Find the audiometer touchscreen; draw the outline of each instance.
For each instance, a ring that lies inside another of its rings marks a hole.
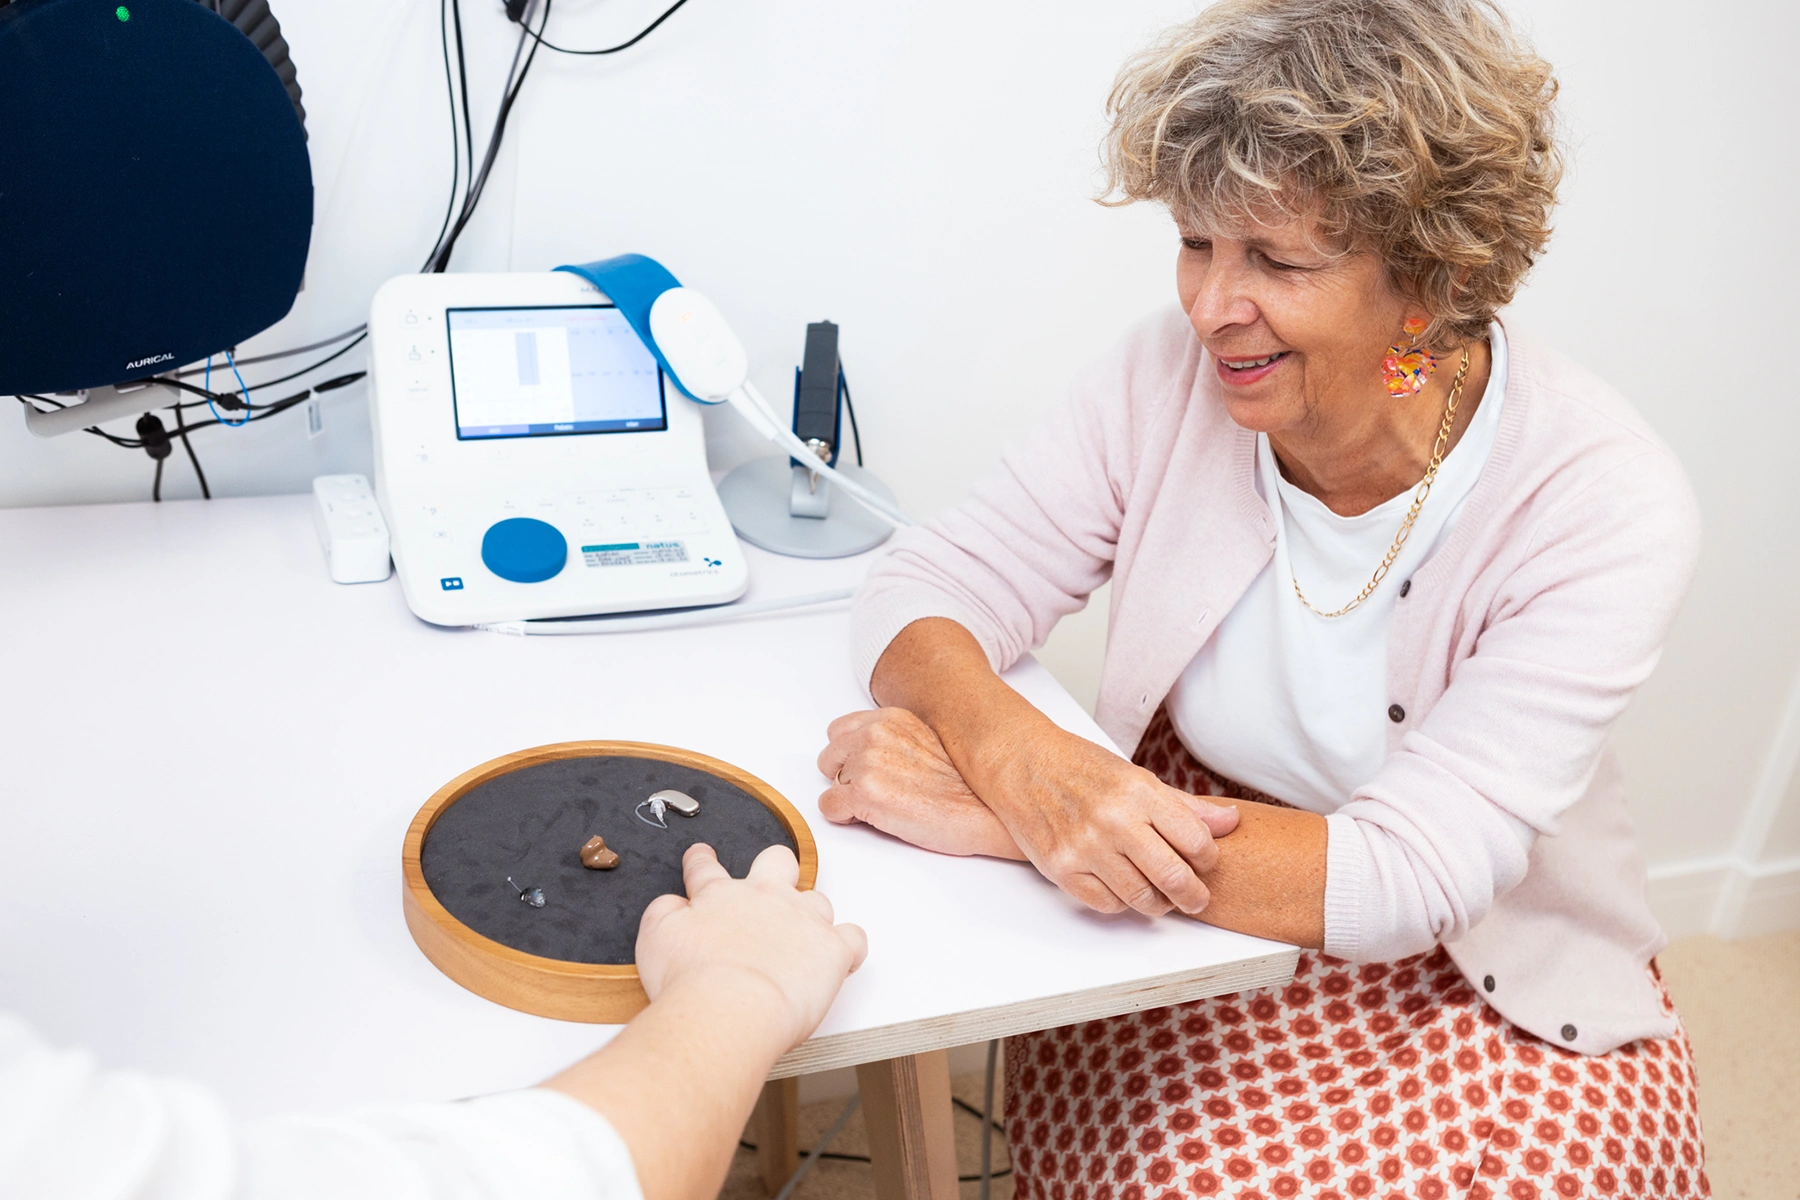
[[[447,313],[453,398],[459,439],[470,439],[662,430],[667,428],[664,391],[657,362],[615,306],[450,308]]]

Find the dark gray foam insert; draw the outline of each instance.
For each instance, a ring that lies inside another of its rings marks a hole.
[[[743,878],[756,855],[772,844],[796,849],[794,840],[771,809],[732,783],[700,770],[650,759],[608,756],[556,760],[518,769],[482,783],[448,806],[425,837],[420,856],[425,882],[453,916],[478,933],[522,952],[564,961],[600,964],[632,964],[639,919],[652,900],[665,893],[685,894],[680,865],[686,847],[700,841],[712,846],[732,877]],[[637,819],[634,806],[665,787],[685,792],[701,805],[692,819],[669,810],[666,831]],[[597,833],[622,857],[618,868],[608,871],[589,870],[580,863],[579,848]],[[540,910],[520,901],[507,876],[524,888],[542,888],[547,903]]]

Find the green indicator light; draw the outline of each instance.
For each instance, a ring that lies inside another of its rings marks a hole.
[[[121,5],[115,10],[118,20],[122,22],[127,22],[130,18],[130,13],[128,8]]]

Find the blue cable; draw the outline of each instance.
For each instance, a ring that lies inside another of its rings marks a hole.
[[[208,406],[214,417],[223,426],[240,427],[250,422],[251,416],[249,409],[250,392],[235,364],[231,351],[227,350],[225,354],[240,389],[239,393],[246,406],[246,415],[240,420],[229,420],[219,411],[210,395],[206,398]],[[203,384],[203,390],[210,392],[211,354],[207,359]]]

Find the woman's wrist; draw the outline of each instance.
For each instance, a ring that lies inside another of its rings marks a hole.
[[[1039,745],[1045,736],[1056,731],[1056,725],[1007,687],[1007,696],[989,701],[986,711],[948,734],[939,729],[938,734],[974,792],[990,805],[1019,790],[1022,775],[1029,772],[1034,745]]]
[[[991,807],[1009,791],[1008,777],[1020,764],[1024,747],[1054,725],[994,672],[976,639],[961,625],[946,618],[923,618],[906,626],[879,658],[870,686],[879,705],[906,708],[932,729],[969,788]]]

